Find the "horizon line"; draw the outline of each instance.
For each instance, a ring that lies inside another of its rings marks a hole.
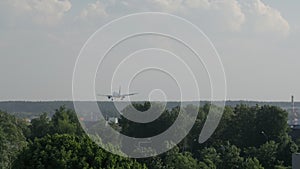
[[[97,102],[149,102],[147,101],[152,102],[198,102],[196,101],[204,102],[235,102],[291,102],[291,100],[256,100],[238,99],[234,99],[232,100],[166,100],[168,101],[162,100],[155,100],[151,101],[147,100],[117,100],[113,101],[107,100],[97,100]],[[0,102],[96,102],[93,100],[75,100],[77,101],[71,100],[0,100]],[[296,102],[300,102],[300,101],[294,101]]]

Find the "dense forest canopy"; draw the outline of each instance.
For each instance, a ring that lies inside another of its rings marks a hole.
[[[39,117],[27,122],[21,118],[18,118],[0,110],[0,168],[69,168],[140,168],[163,169],[203,168],[204,169],[216,168],[225,169],[232,168],[251,169],[255,168],[259,169],[290,168],[292,154],[298,151],[300,145],[298,140],[292,140],[289,134],[291,130],[287,124],[288,113],[279,107],[266,105],[262,106],[252,106],[241,104],[234,106],[226,106],[221,122],[211,138],[201,145],[196,141],[203,126],[210,108],[211,104],[205,104],[199,108],[196,122],[187,136],[177,145],[167,152],[150,158],[132,159],[119,156],[106,151],[96,144],[108,145],[100,142],[96,143],[92,141],[86,134],[82,128],[75,112],[71,109],[63,106],[53,110],[53,116],[49,119],[49,112],[43,113],[41,112]],[[173,108],[165,110],[158,119],[148,124],[135,123],[125,118],[121,118],[118,124],[110,124],[115,129],[127,135],[134,137],[146,137],[155,135],[162,132],[171,125],[177,117],[180,110],[177,106]],[[146,110],[149,108],[150,103],[137,103],[134,105],[137,109]],[[95,124],[93,130],[101,130],[103,126]],[[155,154],[156,150],[149,147],[147,153],[151,152]],[[114,151],[122,151],[127,146],[121,144],[120,149]],[[123,114],[130,113],[130,109],[125,108]],[[187,105],[186,107],[194,105]]]

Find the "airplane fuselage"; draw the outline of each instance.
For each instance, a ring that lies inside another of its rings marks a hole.
[[[113,101],[115,98],[123,100],[125,97],[137,94],[137,93],[122,94],[121,93],[121,86],[119,89],[119,92],[114,92],[110,95],[99,95],[101,96],[105,96],[109,99]]]

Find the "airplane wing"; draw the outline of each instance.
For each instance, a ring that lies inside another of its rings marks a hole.
[[[127,96],[135,95],[139,93],[130,93],[128,94],[123,94],[121,95],[122,97]]]
[[[97,96],[110,97],[112,97],[112,95],[107,95],[97,94]]]

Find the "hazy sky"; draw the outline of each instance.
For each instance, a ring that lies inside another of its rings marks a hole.
[[[99,28],[110,21],[125,15],[137,12],[165,12],[180,16],[187,19],[199,27],[212,41],[219,53],[224,66],[227,82],[227,99],[234,100],[289,100],[291,94],[300,99],[300,55],[300,18],[300,1],[296,0],[283,1],[279,0],[126,0],[71,1],[67,0],[0,0],[0,7],[0,85],[0,100],[72,100],[72,76],[75,62],[80,50],[88,38]],[[159,75],[148,75],[150,79]],[[147,90],[140,86],[139,91]],[[144,79],[145,83],[149,84],[148,80]]]

